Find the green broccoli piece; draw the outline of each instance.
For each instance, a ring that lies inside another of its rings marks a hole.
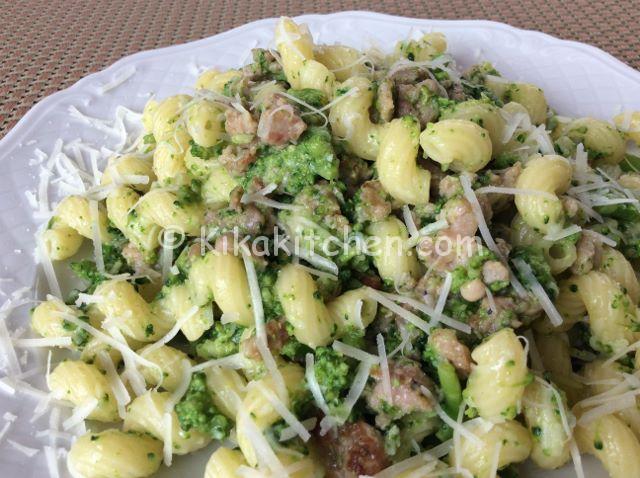
[[[335,409],[340,407],[342,398],[348,390],[352,382],[352,370],[346,358],[340,353],[328,347],[318,347],[315,351],[315,358],[314,373],[326,402],[330,408]]]
[[[510,254],[513,259],[520,258],[529,265],[535,277],[552,300],[558,295],[558,287],[555,278],[551,272],[550,267],[541,248],[535,245],[527,246],[515,247]],[[516,270],[515,272],[521,282],[525,285],[527,284],[526,278]]]
[[[202,358],[209,359],[215,359],[224,357],[238,352],[241,338],[245,328],[232,322],[224,324],[216,322],[213,327],[206,332],[198,341],[195,346],[197,355]]]
[[[206,160],[216,157],[220,155],[224,147],[223,143],[218,143],[213,146],[209,147],[200,146],[192,140],[190,140],[190,151],[193,156]]]
[[[268,268],[263,271],[258,273],[258,279],[263,305],[264,312],[266,320],[273,320],[285,315],[275,290],[275,286],[278,272],[275,268]]]
[[[491,251],[485,248],[480,248],[477,254],[470,258],[466,265],[456,267],[452,273],[452,279],[451,293],[459,293],[461,286],[470,281],[482,277],[482,268],[485,262],[492,260],[496,260],[496,255]],[[496,291],[500,290],[508,285],[501,282],[492,284],[492,290]]]
[[[213,402],[212,393],[208,388],[206,382],[206,375],[202,372],[197,372],[192,375],[190,383],[186,393],[180,401],[175,407],[176,412],[180,426],[185,432],[194,429],[200,432],[210,435],[214,439],[221,440],[227,437],[232,426],[231,421],[217,409]]]
[[[640,172],[640,157],[629,154],[626,154],[623,160],[619,165],[623,172]]]
[[[331,136],[326,128],[311,127],[300,138],[297,144],[280,149],[269,147],[261,147],[258,158],[251,166],[242,180],[242,186],[247,187],[256,177],[266,184],[272,183],[279,184],[287,194],[295,195],[301,191],[304,187],[315,183],[318,176],[327,180],[337,179],[339,162],[334,152],[331,142]]]
[[[326,95],[321,91],[316,89],[310,88],[306,88],[302,89],[290,89],[286,92],[292,96],[316,108],[320,108],[326,105],[327,101]]]
[[[176,205],[180,206],[184,206],[190,204],[197,203],[201,201],[201,191],[202,183],[196,179],[192,179],[190,184],[180,186],[177,192],[177,196]]]
[[[90,338],[90,334],[85,330],[77,326],[71,322],[63,319],[62,324],[62,328],[66,331],[73,332],[72,339],[72,343],[81,350],[86,345]],[[86,323],[89,323],[89,316],[80,316],[78,319]]]

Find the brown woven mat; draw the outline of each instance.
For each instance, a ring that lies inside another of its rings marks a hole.
[[[324,13],[342,10],[370,10],[411,17],[458,19],[486,19],[504,22],[517,27],[538,30],[563,38],[590,43],[607,51],[636,68],[640,68],[640,41],[637,34],[640,21],[640,1],[576,0],[571,2],[560,0],[458,0],[413,2],[400,0],[341,1],[335,0],[297,2],[290,0],[183,1],[125,0],[44,0],[38,1],[0,0],[0,87],[0,138],[35,104],[47,95],[69,86],[85,75],[102,69],[124,56],[135,52],[203,38],[260,18],[308,13]]]

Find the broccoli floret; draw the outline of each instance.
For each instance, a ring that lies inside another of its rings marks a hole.
[[[175,407],[176,414],[181,428],[186,431],[193,429],[203,433],[208,434],[214,439],[221,440],[227,437],[232,425],[228,418],[218,411],[213,402],[212,393],[208,388],[206,382],[206,375],[202,372],[196,372],[192,376],[189,386],[185,395]]]
[[[264,312],[266,320],[273,320],[283,316],[284,312],[275,290],[275,286],[277,279],[277,270],[273,268],[268,268],[258,274],[258,279],[263,305]]]
[[[640,157],[629,154],[626,154],[622,162],[618,163],[620,167],[623,172],[640,172]]]
[[[330,408],[338,408],[344,395],[348,390],[352,382],[352,370],[346,358],[341,353],[337,352],[331,348],[323,347],[318,347],[315,351],[315,361],[314,370],[316,379],[320,386],[323,396]]]
[[[207,331],[204,335],[196,344],[196,354],[200,357],[207,359],[214,359],[224,357],[238,352],[241,338],[245,328],[232,322],[225,324],[216,322],[212,328]]]
[[[83,291],[90,294],[93,293],[98,285],[109,278],[99,271],[95,262],[85,258],[84,260],[71,262],[70,266],[75,275],[79,278],[87,282],[87,286]],[[119,248],[113,244],[103,244],[102,249],[105,271],[106,272],[114,275],[127,272],[133,272],[122,255]]]
[[[190,153],[194,156],[202,159],[207,160],[214,158],[220,155],[224,147],[223,143],[217,143],[216,145],[209,147],[200,146],[192,140],[190,140]]]
[[[321,91],[316,89],[310,88],[305,88],[303,89],[289,89],[288,92],[289,94],[310,105],[316,108],[321,108],[327,103],[327,99],[325,94]]]
[[[252,182],[254,178],[260,178],[264,184],[274,183],[281,185],[285,192],[292,195],[299,193],[304,187],[313,184],[318,176],[328,180],[337,179],[339,162],[333,150],[331,142],[331,136],[326,128],[314,127],[308,129],[300,138],[297,144],[280,149],[269,147],[264,147],[260,149],[258,158],[251,166],[242,180],[245,187]]]
[[[176,205],[180,206],[184,206],[190,204],[200,202],[201,198],[201,191],[202,183],[196,179],[192,179],[190,184],[180,186],[177,192],[177,196]]]
[[[511,258],[519,258],[529,265],[534,275],[543,287],[551,299],[555,299],[558,293],[558,287],[549,265],[541,248],[533,245],[531,246],[515,247],[511,253]],[[515,272],[521,282],[526,285],[527,281],[517,270]]]
[[[90,338],[90,334],[85,330],[68,321],[63,319],[62,324],[62,328],[66,331],[73,332],[72,339],[72,343],[81,350],[86,345]],[[78,319],[86,323],[89,323],[89,317],[85,316],[80,316]]]

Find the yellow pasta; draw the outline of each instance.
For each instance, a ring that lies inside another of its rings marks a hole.
[[[128,407],[123,426],[124,430],[148,434],[163,442],[166,435],[166,424],[164,417],[171,394],[167,392],[150,391],[134,399]],[[172,453],[179,455],[188,454],[204,447],[211,441],[211,437],[194,429],[185,432],[180,426],[176,412],[171,410],[171,423]]]
[[[329,112],[329,120],[334,135],[344,139],[348,150],[352,153],[367,160],[373,161],[377,159],[383,126],[372,122],[369,112],[374,100],[373,86],[370,80],[364,77],[353,77],[346,80],[340,87],[342,91],[348,91],[347,96],[334,105]]]
[[[142,478],[150,476],[158,470],[162,461],[162,443],[149,436],[137,433],[127,433],[112,429],[98,433],[88,432],[74,442],[67,457],[67,464],[71,475],[75,478]]]
[[[480,345],[474,349],[471,356],[477,365],[470,374],[464,394],[470,406],[476,408],[480,417],[496,422],[514,418],[518,413],[525,387],[531,379],[527,367],[527,359],[522,345],[512,329],[505,328],[493,334]]]
[[[223,414],[234,420],[242,406],[242,402],[245,396],[247,383],[240,373],[234,370],[213,366],[205,369],[207,387],[213,392],[213,399],[214,403]]]
[[[145,347],[137,352],[144,358],[159,367],[162,372],[162,380],[161,384],[162,388],[170,392],[175,391],[181,383],[182,377],[191,371],[185,369],[184,364],[191,361],[185,353],[171,346],[165,345],[153,348]],[[159,370],[155,367],[144,366],[139,369],[148,385],[156,386],[160,383]]]
[[[337,338],[351,330],[349,329],[359,329],[366,328],[375,318],[377,310],[377,302],[369,298],[367,293],[367,289],[363,287],[345,292],[327,304],[327,307],[331,316],[337,327]]]
[[[224,113],[222,109],[211,101],[205,100],[200,100],[189,107],[186,111],[186,127],[189,134],[197,144],[206,147],[214,146],[220,140],[224,130],[223,119],[224,121]]]
[[[495,157],[502,150],[503,144],[503,137],[505,125],[505,121],[501,115],[499,108],[486,101],[478,100],[468,100],[457,104],[451,108],[444,109],[440,116],[441,120],[450,119],[461,119],[471,121],[477,124],[486,130],[490,136],[492,147],[492,153]]]
[[[68,401],[77,406],[87,405],[91,400],[95,400],[96,405],[89,415],[90,419],[103,422],[111,422],[119,419],[116,400],[108,380],[96,366],[80,361],[67,360],[59,364],[49,375],[48,385],[54,397]]]
[[[405,40],[397,43],[394,51],[395,57],[403,57],[417,62],[430,60],[445,52],[447,47],[447,43],[445,35],[439,32],[424,34],[419,40]]]
[[[376,163],[380,181],[384,189],[394,198],[405,203],[420,205],[428,203],[431,174],[428,170],[418,167],[417,160],[419,137],[422,142],[422,137],[419,132],[419,123],[412,117],[405,117],[400,119],[396,119],[387,124],[383,132]]]
[[[557,195],[564,193],[570,186],[572,174],[572,166],[565,158],[555,155],[545,155],[530,159],[526,164],[516,183],[516,188],[531,191],[531,194],[516,194],[515,203],[518,211],[525,223],[535,230],[546,234],[560,230],[564,224],[564,213],[562,204]]]
[[[152,161],[146,156],[134,154],[127,154],[120,156],[114,156],[109,159],[106,167],[101,177],[101,185],[106,186],[111,184],[128,185],[139,191],[144,192],[148,191],[151,183],[156,179],[154,174]],[[148,178],[146,183],[141,181],[144,177]],[[138,178],[131,178],[135,176]]]
[[[626,138],[633,140],[636,144],[640,144],[640,112],[636,111],[631,112],[623,112],[613,118],[614,123],[620,132],[621,131]]]
[[[318,293],[316,285],[311,275],[297,265],[289,264],[280,270],[276,284],[276,292],[283,309],[287,321],[293,328],[293,333],[298,341],[312,348],[325,345],[330,342],[334,325],[328,310]]]
[[[161,189],[153,189],[143,196],[137,207],[136,211],[140,214],[147,217],[149,221],[154,223],[165,229],[170,228],[183,232],[188,235],[195,236],[200,233],[200,226],[204,213],[202,206],[196,203],[182,203],[178,201],[178,197],[174,193]]]
[[[445,119],[434,123],[429,123],[426,128],[420,135],[420,143],[426,156],[441,164],[443,168],[449,168],[457,172],[476,172],[488,164],[492,155],[492,140],[488,131],[474,122],[464,119]]]
[[[623,287],[635,305],[640,298],[640,285],[632,264],[626,259],[622,253],[615,249],[605,246],[602,251],[602,255],[598,270],[604,273]]]
[[[470,432],[477,436],[479,440],[472,440],[466,437],[461,437],[459,446],[453,449],[450,455],[449,460],[452,465],[459,463],[461,467],[469,471],[476,478],[492,478],[491,470],[495,463],[494,459],[497,454],[497,469],[502,468],[510,464],[522,462],[529,456],[532,446],[531,439],[526,428],[516,421],[508,420],[502,423],[494,424],[491,428],[483,427],[482,423],[476,422],[468,426]]]
[[[582,143],[590,158],[599,162],[609,164],[618,164],[624,157],[626,149],[625,141],[620,133],[610,124],[604,121],[591,118],[579,118],[571,122],[564,127],[562,131],[564,135],[571,139],[575,144]]]
[[[525,107],[533,124],[538,125],[545,122],[547,115],[547,103],[542,89],[534,85],[526,83],[511,83],[504,94],[505,102],[513,101],[518,103]]]
[[[204,478],[234,478],[238,476],[237,471],[240,466],[248,464],[240,451],[231,449],[226,447],[219,447],[211,456],[208,461],[205,469]]]
[[[367,57],[361,52],[354,48],[343,45],[320,45],[313,48],[315,59],[327,67],[330,71],[334,73],[336,80],[343,82],[354,76],[367,76],[370,72],[365,63]]]

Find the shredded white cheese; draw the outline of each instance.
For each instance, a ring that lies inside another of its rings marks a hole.
[[[387,402],[389,405],[393,406],[393,398],[389,367],[383,335],[379,333],[376,337],[380,368],[381,372],[381,378],[384,392],[386,396]]]
[[[69,430],[89,417],[97,407],[99,403],[97,398],[91,398],[75,408],[73,414],[67,419],[63,423],[63,430]]]
[[[334,350],[344,355],[355,359],[362,362],[368,362],[372,364],[378,364],[380,359],[374,355],[371,354],[363,350],[357,348],[336,340],[334,341],[332,346]]]
[[[294,430],[299,437],[305,442],[309,440],[311,436],[309,432],[305,427],[280,399],[270,390],[259,382],[254,382],[255,386],[257,386],[261,393],[289,426],[290,428]]]
[[[512,261],[518,270],[526,279],[530,287],[532,292],[537,298],[551,322],[555,326],[561,325],[563,321],[562,317],[540,283],[535,276],[529,265],[521,259],[516,258]]]

